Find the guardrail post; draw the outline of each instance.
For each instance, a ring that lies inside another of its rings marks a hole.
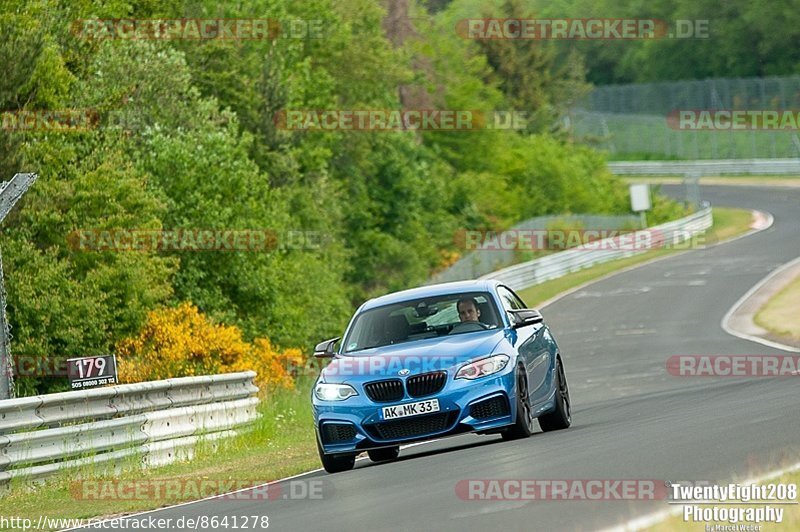
[[[0,371],[2,371],[2,376],[0,376],[0,400],[14,398],[13,373],[13,366],[9,347],[10,333],[7,321],[6,308],[6,296],[3,272],[2,255],[0,251]]]
[[[686,188],[687,202],[691,205],[696,208],[700,205],[700,199],[699,184],[700,174],[697,172],[688,172],[684,174],[684,184]]]

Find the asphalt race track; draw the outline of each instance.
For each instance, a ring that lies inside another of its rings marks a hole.
[[[269,515],[269,529],[298,531],[313,530],[592,530],[622,523],[632,517],[667,508],[666,501],[529,501],[463,500],[456,495],[456,484],[462,479],[636,479],[725,481],[744,478],[800,460],[800,398],[795,378],[675,377],[666,372],[667,357],[684,354],[789,354],[725,334],[720,325],[722,317],[745,292],[774,269],[800,255],[800,188],[703,187],[700,194],[713,205],[746,207],[771,212],[776,219],[773,228],[726,244],[678,254],[585,287],[542,310],[560,344],[573,399],[573,428],[548,434],[540,432],[525,440],[504,443],[499,436],[461,436],[405,449],[395,463],[378,464],[360,459],[353,471],[332,475],[317,471],[299,478],[323,480],[321,500],[209,500],[147,513],[154,518],[179,517]],[[681,187],[663,187],[669,194],[682,195]]]

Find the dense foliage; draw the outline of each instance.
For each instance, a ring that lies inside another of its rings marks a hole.
[[[800,67],[800,11],[796,0],[772,0],[765,2],[746,0],[533,0],[425,0],[426,4],[435,9],[458,10],[462,18],[491,17],[502,18],[515,11],[525,13],[528,18],[549,19],[655,19],[666,23],[666,34],[656,39],[642,40],[613,39],[607,40],[566,40],[558,42],[557,49],[563,53],[570,52],[583,58],[587,70],[586,79],[594,84],[629,83],[716,78],[757,77],[795,75]]]

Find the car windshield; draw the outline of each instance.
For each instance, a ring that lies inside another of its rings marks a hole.
[[[486,292],[448,294],[405,301],[368,310],[358,315],[343,344],[347,353],[388,345],[448,335],[463,334],[497,328],[500,324],[499,316],[492,297]]]

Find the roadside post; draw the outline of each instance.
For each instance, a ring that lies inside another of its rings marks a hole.
[[[0,252],[0,373],[0,399],[9,399],[14,397],[13,376],[13,367],[9,347],[10,335],[6,312],[6,295],[2,265],[2,255]],[[35,173],[17,173],[8,181],[0,182],[0,222],[3,221],[17,202],[39,176]]]
[[[640,213],[641,223],[643,229],[647,227],[646,211],[651,209],[651,205],[649,184],[630,184],[630,191],[631,207],[632,211]]]

